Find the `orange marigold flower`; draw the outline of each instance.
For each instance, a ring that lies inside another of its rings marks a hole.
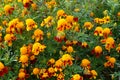
[[[33,29],[33,28],[37,28],[38,27],[36,23],[33,19],[26,19],[26,23],[27,27],[26,26],[27,31],[29,31]]]
[[[96,79],[97,74],[98,75],[96,71],[94,70],[89,71],[91,72],[92,76],[91,78]]]
[[[77,74],[73,75],[74,76],[70,79],[73,80],[83,80],[83,77],[78,74]]]
[[[82,45],[80,45],[84,48],[87,48],[88,46],[87,42],[82,42]]]
[[[109,28],[105,28],[104,30],[103,28],[103,34],[104,38],[107,38],[109,34],[110,35],[111,34],[111,30]]]
[[[21,55],[20,58],[20,62],[25,63],[29,62],[28,61],[28,56],[26,55]]]
[[[102,51],[102,47],[101,46],[97,46],[94,48],[94,52],[97,58],[98,57],[101,55]]]
[[[72,23],[74,20],[74,16],[68,15],[66,18],[66,20],[67,22],[72,24]]]
[[[103,36],[103,31],[102,27],[96,27],[94,33],[94,35],[98,36],[96,35]]]
[[[13,35],[15,34],[7,34],[4,36],[4,40],[8,43],[8,46],[12,46],[12,41],[16,39],[17,38]]]
[[[64,80],[64,76],[65,76],[61,71],[57,76],[57,80]]]
[[[90,69],[90,64],[91,62],[87,59],[83,59],[80,65],[84,68],[89,69]]]
[[[118,44],[118,48],[117,46],[116,50],[119,54],[120,50],[120,44]]]
[[[40,71],[39,68],[34,68],[33,70],[33,74],[36,75],[38,75]]]
[[[104,63],[104,66],[107,67],[114,68],[114,63],[115,65],[116,59],[113,57],[109,57],[108,61]]]
[[[22,56],[23,55],[27,54],[27,46],[24,46],[20,48],[20,52]]]
[[[60,31],[69,30],[71,27],[69,23],[68,25],[68,22],[64,19],[60,19],[59,21],[58,19],[57,26],[57,30]]]
[[[65,16],[65,14],[64,10],[59,10],[58,9],[57,14],[58,17]]]
[[[33,40],[35,37],[35,41],[38,42],[39,40],[43,40],[43,36],[44,34],[42,30],[38,29],[37,28],[34,32],[34,35],[32,36]]]
[[[51,27],[53,24],[54,23],[53,16],[48,16],[48,17],[43,20],[45,21],[42,21],[41,26],[45,26],[45,24],[47,28]]]
[[[40,43],[36,42],[37,43],[34,43],[32,48],[32,52],[34,55],[38,55],[41,51],[42,53],[46,47],[45,45],[41,45]]]
[[[110,49],[115,47],[115,41],[112,37],[108,37],[106,40],[105,49],[109,51],[110,53]]]
[[[85,22],[84,25],[85,29],[88,29],[89,30],[93,28],[93,24],[90,22]]]
[[[19,78],[21,79],[25,78],[25,72],[20,72],[18,75]]]
[[[54,58],[50,58],[52,59],[48,60],[47,64],[49,65],[53,65],[55,63],[55,59]]]
[[[29,7],[32,2],[33,4],[32,0],[23,0],[23,3],[24,7],[28,8]]]
[[[14,8],[10,6],[12,5],[5,5],[4,8],[5,13],[8,14],[12,14],[12,13],[14,9]]]
[[[5,66],[4,65],[1,61],[0,63],[0,71],[4,69]]]
[[[74,60],[71,55],[67,54],[64,54],[61,59],[63,62],[65,67],[67,65],[72,65],[73,64],[72,60]]]
[[[72,46],[68,46],[67,48],[67,52],[70,53],[72,53],[74,51]]]

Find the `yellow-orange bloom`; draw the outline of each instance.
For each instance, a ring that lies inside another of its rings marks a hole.
[[[24,63],[23,64],[28,62],[28,56],[26,55],[21,55],[20,58],[20,62]]]
[[[103,28],[103,34],[104,38],[106,38],[111,34],[111,30],[109,28],[105,28],[104,30]]]
[[[94,52],[97,58],[98,57],[101,55],[102,51],[102,47],[101,46],[97,46],[94,48]]]
[[[94,35],[98,36],[96,35],[103,36],[103,31],[102,27],[96,27],[94,33]]]
[[[21,79],[25,78],[25,72],[19,72],[18,77]]]
[[[88,29],[89,30],[93,28],[93,24],[90,22],[85,22],[84,25],[85,29]]]
[[[37,43],[34,43],[32,48],[32,52],[34,55],[38,55],[41,51],[42,53],[46,47],[45,45],[41,45],[40,43],[36,42]]]
[[[96,71],[94,70],[89,71],[91,72],[92,76],[91,78],[97,79],[96,78],[97,74],[98,75]]]
[[[65,19],[60,19],[59,21],[58,19],[57,25],[57,29],[58,31],[62,31],[70,29],[71,27]]]
[[[27,54],[27,46],[24,46],[20,48],[20,52],[22,56],[23,55]]]
[[[33,71],[34,76],[35,75],[39,74],[40,71],[39,68],[34,68]]]
[[[53,65],[55,63],[55,59],[53,58],[52,58],[46,63],[49,65]]]
[[[5,13],[7,14],[11,14],[13,12],[14,8],[9,5],[5,5],[4,8]]]
[[[65,67],[67,65],[72,65],[73,64],[72,60],[74,60],[71,55],[67,54],[64,54],[61,59],[63,62]]]
[[[87,59],[83,59],[80,65],[84,68],[89,69],[90,69],[90,64],[91,62]]]
[[[12,41],[16,39],[17,38],[13,35],[15,34],[7,34],[4,36],[4,40],[8,43],[8,46],[12,46]]]
[[[109,57],[107,62],[104,63],[104,66],[107,67],[114,68],[114,64],[116,63],[116,59],[113,57]]]
[[[115,41],[112,37],[108,37],[106,40],[105,49],[109,51],[110,51],[110,49],[115,47]]]
[[[118,44],[118,48],[117,46],[116,50],[119,54],[120,50],[120,44]]]
[[[0,63],[0,71],[4,69],[5,66],[4,65],[1,61]]]
[[[83,80],[83,77],[78,74],[77,74],[73,75],[74,76],[70,79],[73,80]]]
[[[33,29],[33,28],[37,28],[38,27],[36,23],[33,19],[26,19],[26,26],[27,24],[26,30],[29,31]]]
[[[38,42],[39,40],[43,40],[43,36],[44,34],[42,30],[38,29],[37,28],[34,32],[34,35],[32,36],[33,40],[35,37],[35,41]]]
[[[60,17],[65,15],[65,14],[64,10],[58,10],[57,12],[57,16]]]
[[[68,46],[70,47],[67,47],[67,51],[68,53],[72,53],[74,51],[72,46]]]
[[[45,26],[45,24],[47,28],[51,27],[53,25],[54,21],[52,16],[48,16],[48,17],[43,20],[45,21],[42,21],[41,26]]]

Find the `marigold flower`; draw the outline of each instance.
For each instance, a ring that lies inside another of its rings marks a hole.
[[[38,55],[41,51],[42,53],[46,47],[45,45],[41,45],[40,43],[36,42],[37,43],[34,43],[32,48],[32,52],[34,55]]]
[[[5,66],[4,65],[1,61],[0,63],[0,71],[4,69]]]
[[[116,50],[119,54],[120,50],[120,44],[118,44],[118,48],[117,46]]]
[[[25,72],[20,72],[18,75],[19,78],[21,79],[25,78]]]
[[[110,51],[110,49],[115,47],[115,42],[113,38],[112,37],[108,37],[106,40],[105,49],[109,51]]]
[[[55,71],[53,67],[49,67],[51,68],[48,68],[48,73],[52,74],[56,72]]]
[[[57,35],[54,39],[58,42],[62,42],[65,38],[65,33],[63,31],[59,31],[58,30]]]
[[[26,19],[26,23],[27,27],[26,26],[27,31],[29,31],[33,29],[33,28],[37,28],[37,26],[36,22],[32,19]]]
[[[57,80],[64,80],[64,76],[65,76],[61,71],[57,76]]]
[[[101,46],[97,46],[94,48],[94,52],[97,58],[98,57],[101,55],[102,51],[102,47]]]
[[[65,14],[64,10],[58,10],[57,12],[57,16],[60,17],[65,15]]]
[[[110,57],[108,61],[112,63],[115,63],[116,61],[117,60],[113,57],[111,57],[111,59]]]
[[[33,4],[32,0],[23,0],[23,3],[24,7],[28,8],[29,7],[32,2]]]
[[[87,59],[83,59],[80,65],[84,68],[89,69],[90,69],[90,64],[91,62]]]
[[[14,9],[14,8],[10,6],[12,5],[5,5],[4,8],[5,13],[8,14],[12,14],[12,13]]]
[[[71,55],[67,54],[64,54],[61,59],[63,62],[65,67],[67,65],[72,65],[73,64],[72,60],[74,60]]]
[[[110,21],[110,16],[107,16],[103,18],[104,22],[105,23],[109,23]]]
[[[91,78],[97,79],[96,78],[97,74],[98,75],[96,71],[94,70],[89,71],[91,72],[92,76]]]
[[[35,75],[39,74],[40,71],[39,68],[34,68],[33,71],[34,76]]]
[[[41,26],[45,26],[45,24],[47,28],[51,27],[53,25],[54,21],[52,16],[48,16],[48,17],[43,20],[45,21],[42,21]]]
[[[72,46],[68,46],[67,48],[67,52],[70,53],[72,53],[74,51]]]
[[[48,60],[47,64],[49,65],[53,65],[55,63],[55,59],[54,58],[50,58],[52,59]]]
[[[104,30],[103,28],[103,34],[104,38],[107,38],[110,33],[111,35],[111,30],[109,28],[105,28]]]
[[[96,27],[94,33],[94,35],[98,36],[96,35],[103,36],[103,31],[102,27]]]
[[[70,79],[73,80],[83,80],[83,77],[78,74],[77,74],[73,75],[74,76]]]
[[[34,32],[34,35],[32,36],[33,40],[35,37],[35,41],[38,42],[39,40],[43,40],[43,36],[44,34],[42,30],[38,29],[37,28]]]
[[[62,67],[63,65],[63,63],[61,59],[60,59],[56,61],[55,64],[56,67]]]
[[[84,48],[87,48],[88,46],[87,42],[82,42],[82,45],[80,45]]]
[[[25,63],[29,62],[28,61],[28,56],[26,55],[21,55],[20,58],[20,62]]]
[[[115,65],[116,59],[113,57],[109,57],[107,62],[104,63],[104,66],[107,67],[114,68],[114,63]]]
[[[66,17],[66,21],[69,23],[72,23],[74,20],[74,16],[69,15]]]
[[[58,19],[57,26],[57,30],[60,31],[69,30],[71,27],[67,22],[65,19],[60,19],[59,21]]]
[[[8,46],[12,46],[12,41],[16,39],[17,38],[13,35],[15,34],[7,34],[4,36],[4,40],[8,43]]]
[[[20,48],[20,52],[22,56],[23,55],[27,54],[27,46],[24,46]]]
[[[88,29],[89,30],[93,28],[93,24],[90,22],[85,22],[84,25],[85,29]]]

